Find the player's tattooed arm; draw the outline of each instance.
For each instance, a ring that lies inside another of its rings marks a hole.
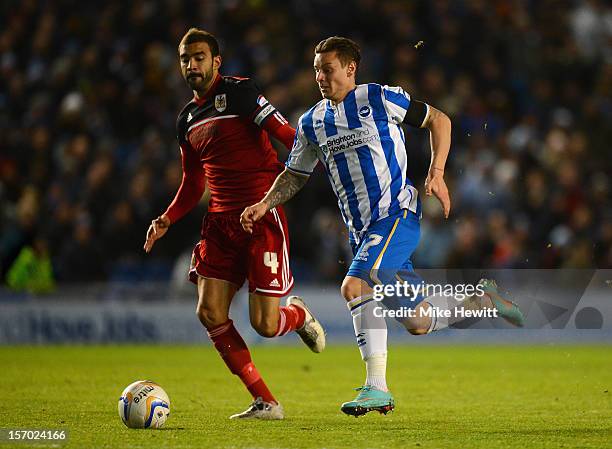
[[[269,210],[280,204],[284,203],[290,199],[300,190],[301,190],[308,180],[308,176],[298,174],[287,169],[285,169],[277,178],[271,188],[267,195],[263,198],[262,202],[266,204]]]
[[[246,232],[252,233],[253,229],[254,223],[260,219],[271,209],[287,201],[295,195],[306,183],[309,176],[295,173],[286,168],[276,179],[270,190],[260,202],[246,208],[241,215],[240,220],[243,227]]]

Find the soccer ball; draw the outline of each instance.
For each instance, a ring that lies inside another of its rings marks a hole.
[[[125,425],[129,428],[162,428],[170,413],[170,401],[168,396],[164,390],[157,384],[151,381],[145,380],[137,381],[127,386],[119,398],[118,407],[119,416]]]

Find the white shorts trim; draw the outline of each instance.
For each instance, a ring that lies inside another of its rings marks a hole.
[[[276,294],[282,296],[286,295],[288,292],[292,287],[294,283],[294,280],[292,276],[289,282],[289,284],[285,289],[281,291],[277,290],[272,290],[256,288],[253,292],[270,293]]]

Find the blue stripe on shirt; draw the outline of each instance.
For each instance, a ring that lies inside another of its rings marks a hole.
[[[348,127],[350,130],[358,128],[362,126],[361,122],[359,119],[355,94],[355,89],[349,92],[344,100],[345,109],[345,113],[347,118]]]
[[[396,125],[398,129],[400,135],[405,146],[405,136],[403,131],[400,125]]]
[[[334,112],[330,105],[331,101],[326,101],[326,107],[324,120],[325,130],[326,135],[328,138],[338,134],[337,127],[336,129],[335,123]]]
[[[373,111],[372,113],[376,125],[387,164],[392,178],[390,191],[391,195],[391,202],[389,208],[389,215],[400,211],[398,197],[402,187],[402,174],[395,153],[395,144],[390,135],[388,124],[388,117],[383,102],[381,94],[382,86],[371,83],[368,86],[368,99]]]
[[[328,178],[332,187],[335,189],[335,185],[331,172],[331,170],[328,164],[326,159],[322,159]],[[338,199],[338,204],[344,223],[347,224],[348,220],[344,211],[344,207],[339,198],[339,196],[336,191],[336,195]]]
[[[402,108],[406,110],[408,109],[410,102],[407,97],[403,95],[393,91],[385,89],[383,89],[384,95],[387,101],[389,101]]]
[[[313,119],[313,114],[316,104],[302,116],[301,123],[302,128],[307,139],[313,144],[318,145],[318,141],[314,130]]]
[[[378,204],[381,198],[381,191],[378,179],[370,149],[366,146],[357,147],[356,149],[357,154],[366,186],[369,200],[371,215],[370,223],[374,223],[378,220],[380,211],[379,210]]]
[[[350,212],[352,216],[352,227],[359,232],[363,227],[359,210],[359,204],[354,185],[349,171],[347,159],[343,153],[338,153],[333,156],[340,179],[345,191]]]

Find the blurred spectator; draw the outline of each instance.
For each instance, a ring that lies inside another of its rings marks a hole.
[[[58,274],[58,280],[69,282],[83,282],[104,280],[107,275],[107,266],[108,260],[106,250],[95,236],[93,231],[90,217],[82,211],[77,217],[71,237],[65,241],[54,264]]]
[[[54,290],[55,284],[51,262],[48,252],[47,244],[45,240],[41,238],[36,238],[31,246],[24,246],[8,272],[7,277],[7,285],[12,289],[16,291],[25,291],[30,293],[39,294],[49,293]]]

